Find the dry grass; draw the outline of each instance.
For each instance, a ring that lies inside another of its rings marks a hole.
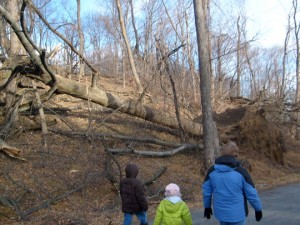
[[[116,140],[101,140],[93,135],[98,132],[126,135],[140,137],[157,138],[168,141],[179,142],[179,138],[174,131],[168,128],[142,120],[121,114],[65,96],[61,96],[49,103],[58,107],[68,107],[73,110],[55,115],[47,115],[47,119],[55,119],[59,122],[52,128],[70,132],[70,127],[76,131],[86,132],[86,136],[64,135],[51,132],[46,138],[48,146],[44,149],[40,131],[30,131],[26,130],[19,136],[9,140],[9,144],[22,150],[27,161],[23,162],[13,160],[2,154],[0,156],[0,195],[8,196],[17,200],[23,213],[48,201],[77,188],[83,185],[83,188],[51,204],[47,207],[28,215],[25,220],[20,220],[13,209],[0,206],[0,224],[47,225],[61,224],[65,225],[78,224],[82,225],[121,224],[122,216],[120,209],[120,199],[113,184],[108,181],[105,163],[107,155],[102,144],[115,148],[129,147],[142,150],[162,151],[166,149],[156,146]],[[240,110],[236,104],[234,108],[219,116],[220,121],[225,121],[224,126],[232,126],[228,119],[234,123],[239,123],[240,138],[238,141],[242,150],[240,157],[249,161],[252,169],[251,174],[259,190],[283,184],[300,181],[299,169],[300,155],[299,146],[291,142],[287,143],[285,152],[279,140],[280,132],[262,117],[249,110]],[[163,175],[152,184],[146,187],[146,193],[149,198],[149,217],[153,218],[158,203],[163,196],[163,189],[169,182],[175,182],[181,187],[184,200],[192,207],[202,207],[201,185],[204,178],[200,171],[202,167],[203,153],[189,151],[169,157],[161,158],[144,157],[130,154],[116,155],[115,158],[123,171],[128,162],[136,163],[140,168],[139,180],[145,181],[152,177],[158,170],[166,165],[167,169]],[[109,172],[117,179],[119,178],[119,171],[116,163],[112,163],[112,167]],[[196,143],[198,140],[190,139]]]

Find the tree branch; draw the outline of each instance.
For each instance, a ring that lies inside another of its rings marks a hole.
[[[165,151],[158,152],[154,151],[135,150],[131,148],[125,149],[117,149],[107,148],[107,152],[108,151],[114,154],[129,153],[141,155],[145,156],[158,157],[162,157],[171,156],[176,154],[182,151],[187,150],[194,150],[198,149],[198,146],[196,145],[188,144],[184,144],[179,147]]]

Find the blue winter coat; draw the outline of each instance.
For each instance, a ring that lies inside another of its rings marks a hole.
[[[246,219],[248,213],[247,200],[257,212],[262,210],[261,202],[250,175],[247,170],[240,166],[239,160],[232,156],[221,156],[216,160],[215,165],[210,168],[207,174],[204,182],[202,186],[203,192],[203,200],[205,208],[210,208],[212,199],[213,199],[213,209],[215,217],[220,221],[227,222],[238,222]]]

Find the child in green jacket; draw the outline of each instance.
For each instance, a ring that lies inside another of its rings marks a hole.
[[[173,183],[171,183],[165,187],[165,197],[160,203],[157,209],[155,219],[153,225],[184,225],[182,224],[188,225],[192,225],[192,218],[188,207],[185,202],[181,199],[181,195],[179,186]]]

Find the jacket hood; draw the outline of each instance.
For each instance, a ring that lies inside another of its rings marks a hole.
[[[215,160],[215,164],[224,165],[226,165],[233,168],[240,166],[240,162],[238,161],[236,157],[227,155],[225,155],[223,156],[219,157]]]
[[[136,178],[138,174],[139,170],[137,166],[134,164],[128,164],[125,169],[126,177],[129,178]]]
[[[235,168],[240,166],[240,162],[233,156],[225,155],[216,159],[214,167],[216,171],[225,172],[234,170]]]
[[[177,196],[168,196],[170,197],[166,197],[165,199],[173,203],[174,204],[175,204],[182,201],[181,197]]]
[[[175,203],[174,203],[167,199],[162,200],[164,201],[164,207],[165,211],[171,214],[176,213],[181,212],[180,209],[182,207],[183,203],[183,201],[181,200]]]

